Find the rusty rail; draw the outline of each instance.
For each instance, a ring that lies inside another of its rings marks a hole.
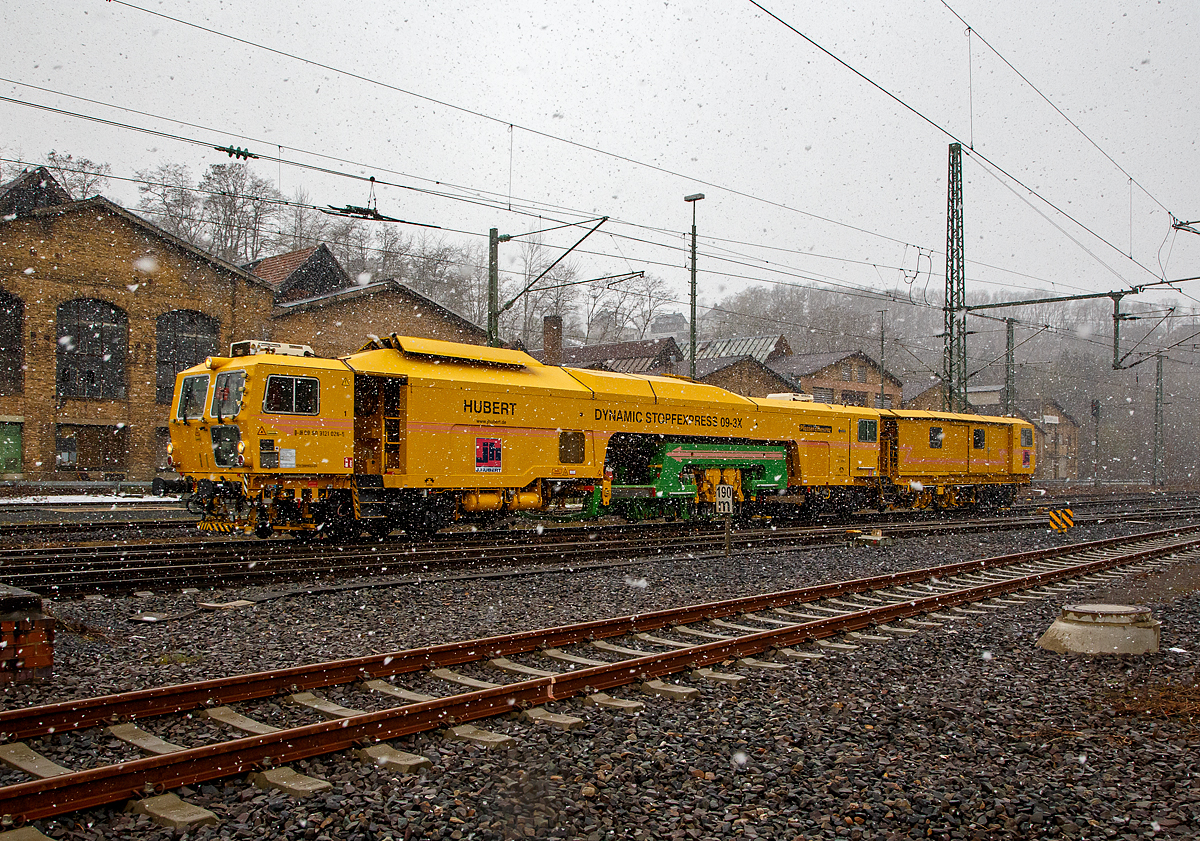
[[[248,676],[266,681],[252,694],[238,694],[233,684],[245,677],[133,693],[141,703],[166,700],[158,695],[182,688],[193,707],[209,703],[200,688],[230,690],[227,701],[262,696],[268,683],[293,690],[370,676],[384,676],[533,650],[537,648],[619,635],[895,585],[932,577],[954,575],[1034,560],[1174,536],[1178,540],[1106,558],[946,592],[676,650],[405,706],[29,782],[0,789],[0,815],[15,823],[101,805],[147,793],[223,777],[490,716],[520,708],[622,686],[716,663],[731,657],[745,656],[996,596],[1200,546],[1199,526],[962,563],[896,574],[603,621],[333,663],[343,680],[301,684],[287,678],[301,676],[297,670]],[[11,722],[22,714],[62,714],[61,704],[2,714]],[[193,709],[170,702],[162,711]],[[97,715],[95,704],[83,719]],[[124,696],[110,696],[109,701],[124,702]]]
[[[10,741],[75,730],[100,724],[158,716],[340,684],[471,662],[484,656],[495,657],[526,653],[537,649],[656,630],[672,625],[723,618],[741,613],[806,602],[1027,562],[1200,531],[1200,525],[1179,529],[1171,529],[974,560],[740,598],[519,633],[222,678],[0,712],[0,736]]]

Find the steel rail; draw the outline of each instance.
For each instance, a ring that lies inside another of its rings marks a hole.
[[[695,544],[714,532],[688,527],[687,533],[661,534],[661,525],[635,537],[575,540],[559,534],[523,535],[523,545],[498,544],[492,536],[471,538],[469,545],[459,545],[462,535],[449,536],[430,547],[336,544],[339,551],[331,556],[332,545],[298,552],[287,544],[243,544],[215,556],[212,547],[195,553],[153,546],[121,547],[111,553],[116,560],[106,561],[72,554],[72,562],[38,566],[38,559],[50,556],[54,550],[31,550],[42,554],[6,557],[0,549],[0,578],[11,585],[60,597],[128,588],[147,589],[236,582],[269,582],[297,572],[338,576],[391,571],[395,574],[453,567],[469,562],[529,564],[563,560],[567,556],[590,559],[619,556],[629,550],[696,551]],[[845,540],[848,531],[843,525],[744,530],[734,533],[733,544],[742,550],[771,545],[811,545]],[[891,534],[986,531],[1045,526],[1044,518],[1028,517],[954,522],[897,524],[887,527]],[[1138,514],[1157,518],[1194,516],[1200,509]],[[1114,514],[1076,517],[1077,522],[1111,520]]]
[[[170,714],[316,688],[470,662],[485,656],[493,657],[659,629],[669,626],[722,618],[750,611],[810,602],[1033,561],[1078,554],[1200,532],[1200,525],[997,556],[733,599],[479,639],[213,679],[19,709],[0,711],[0,735],[8,741],[66,732],[100,724]]]
[[[494,531],[474,533],[446,533],[423,545],[401,542],[323,541],[304,543],[292,540],[265,541],[231,538],[208,541],[191,551],[172,546],[166,549],[160,542],[124,543],[116,546],[72,545],[73,560],[99,561],[145,557],[161,561],[168,551],[172,557],[204,557],[216,551],[235,558],[246,558],[249,551],[258,559],[264,557],[307,558],[322,557],[333,546],[359,554],[391,556],[438,549],[489,547],[509,536],[540,540],[568,539],[585,532],[613,539],[607,532],[618,532],[617,539],[636,540],[659,536],[672,528],[670,524],[656,523],[639,526],[627,524],[617,526],[592,523],[585,527],[569,526],[551,528],[536,536],[522,531]],[[826,531],[841,532],[854,527],[886,525],[889,529],[906,531],[928,527],[930,520],[914,520],[911,512],[904,512],[904,518],[897,521],[886,515],[858,518],[854,521],[823,525],[776,525],[770,528],[738,529],[741,535],[793,534]],[[51,567],[60,547],[1,547],[0,568],[41,563]],[[943,525],[969,527],[1039,524],[1052,503],[1026,507],[1034,511],[1016,516],[977,518],[961,521],[939,521]],[[1077,512],[1080,522],[1103,520],[1124,516],[1188,516],[1200,513],[1198,506],[1164,509],[1161,499],[1154,509],[1110,511],[1092,515]],[[716,533],[721,531],[720,524],[692,521],[676,529],[676,536]],[[70,524],[101,531],[137,526],[137,523]],[[439,547],[437,543],[453,543],[452,547]],[[10,524],[2,527],[8,531],[16,527]]]
[[[1110,557],[877,607],[663,653],[648,653],[643,657],[375,712],[44,779],[0,789],[0,814],[13,824],[115,802],[125,798],[242,773],[356,746],[363,746],[452,724],[480,719],[509,711],[656,678],[767,650],[796,644],[1091,573],[1200,546],[1200,537],[1195,536]],[[485,641],[496,645],[486,653],[495,656],[529,650],[516,640],[529,635],[518,634]],[[620,635],[646,629],[644,617],[632,616],[616,620]],[[759,610],[776,604],[780,594],[734,600]],[[966,562],[950,566],[968,568],[979,562]],[[702,605],[693,622],[705,617]],[[584,639],[576,630],[571,641]]]

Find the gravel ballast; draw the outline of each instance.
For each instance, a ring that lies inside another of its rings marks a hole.
[[[294,764],[297,770],[332,782],[333,790],[305,801],[251,788],[239,777],[181,791],[186,800],[216,812],[221,823],[185,833],[188,838],[406,839],[606,838],[1185,838],[1200,835],[1200,732],[1197,720],[1115,711],[1147,687],[1195,698],[1196,662],[1200,644],[1200,574],[1183,566],[1171,576],[1143,577],[960,620],[918,634],[765,672],[728,664],[716,668],[749,677],[736,687],[676,675],[673,681],[702,690],[699,701],[682,703],[636,696],[647,704],[637,716],[614,713],[572,699],[551,709],[585,719],[583,729],[567,732],[508,718],[475,723],[516,738],[508,749],[489,751],[431,733],[394,741],[396,748],[429,757],[434,767],[421,775],[401,776],[341,753]],[[195,602],[263,595],[267,588],[49,603],[60,622],[54,680],[41,685],[5,688],[0,703],[8,708],[433,644],[822,583],[1158,528],[1114,524],[1075,530],[1068,539],[1048,532],[1014,532],[901,541],[884,548],[833,548],[697,558],[654,559],[633,567],[363,589],[272,599],[241,610],[204,612],[156,625],[130,621],[139,612],[182,613]],[[1163,625],[1161,653],[1143,657],[1063,657],[1034,647],[1065,602],[1106,601],[1149,605]],[[184,836],[114,807],[34,823],[51,838],[178,838]],[[198,726],[179,724],[161,733],[211,740]],[[97,731],[85,731],[105,756],[116,749]],[[330,696],[354,701],[354,693],[331,689]],[[289,721],[301,714],[290,707],[278,711]]]

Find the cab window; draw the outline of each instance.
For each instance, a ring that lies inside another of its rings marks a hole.
[[[264,407],[264,412],[291,414],[317,414],[319,409],[319,381],[313,378],[278,375],[270,375],[267,379]]]
[[[876,442],[878,434],[878,421],[873,419],[860,419],[858,422],[858,435],[857,437],[859,442]]]
[[[210,415],[219,419],[233,417],[240,411],[243,397],[245,381],[245,371],[234,371],[217,374]]]
[[[986,429],[975,429],[973,432],[973,448],[979,450],[986,449]]]
[[[1021,447],[1033,447],[1033,430],[1027,427],[1021,428]]]
[[[930,427],[929,434],[929,445],[931,449],[938,449],[942,448],[943,435],[943,431],[941,427]]]
[[[209,381],[209,374],[189,376],[184,378],[181,388],[176,417],[185,420],[191,418],[203,418],[204,410]]]

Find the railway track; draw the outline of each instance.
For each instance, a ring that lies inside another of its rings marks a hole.
[[[106,534],[127,532],[154,536],[184,533],[199,538],[203,534],[195,530],[200,517],[186,512],[180,503],[125,504],[118,507],[110,502],[31,503],[7,503],[0,508],[4,537],[11,539],[44,538],[71,536],[100,537]],[[1010,510],[1015,514],[1024,515],[1055,507],[1069,505],[1082,513],[1100,507],[1112,513],[1130,513],[1150,506],[1175,508],[1200,505],[1200,497],[1192,493],[1134,494],[1093,494],[1091,489],[1075,488],[1069,502],[1056,495],[1031,495],[1015,503]],[[869,516],[872,525],[913,518],[911,511]],[[204,540],[205,545],[217,545],[229,539]],[[153,516],[159,510],[170,516]]]
[[[745,677],[711,672],[712,665],[735,659],[745,668],[787,668],[786,663],[821,654],[794,648],[874,628],[873,635],[908,635],[936,624],[965,619],[1027,599],[1039,599],[1134,572],[1146,572],[1176,560],[1200,558],[1200,525],[811,587],[528,632],[62,703],[0,713],[0,731],[8,742],[3,753],[51,775],[0,789],[0,819],[10,825],[124,800],[131,796],[274,767],[304,758],[355,747],[380,749],[373,762],[391,762],[384,741],[520,710],[533,719],[546,718],[541,705],[582,695],[602,704],[635,705],[608,697],[607,691],[635,685],[643,692],[673,697],[697,690],[661,682],[664,677],[687,672],[699,679],[735,681]],[[52,734],[58,740],[107,723],[110,735],[151,746],[159,754],[79,771],[29,761],[30,752]],[[152,732],[160,720],[199,712],[251,735],[192,748],[165,743]],[[281,695],[328,720],[281,728],[251,719],[231,707]],[[314,692],[344,684],[376,710],[348,708],[323,700]],[[463,669],[515,678],[504,685],[465,675]],[[435,683],[461,690],[441,697],[415,692]],[[549,722],[570,727],[568,720],[549,718]],[[772,661],[752,659],[769,651]]]
[[[308,544],[295,541],[225,540],[186,546],[154,542],[70,547],[68,557],[61,546],[0,549],[0,582],[53,597],[252,584],[280,584],[316,578],[338,579],[361,576],[386,577],[382,584],[403,577],[447,570],[605,563],[635,555],[722,552],[725,534],[719,524],[648,524],[469,533],[444,533],[430,540]],[[838,525],[738,528],[729,535],[729,548],[739,551],[841,543],[854,538],[862,529]],[[1044,511],[1027,514],[960,520],[930,519],[891,521],[882,527],[893,537],[1047,527]],[[1075,521],[1079,525],[1125,518],[1160,520],[1200,516],[1200,507],[1185,506],[1124,511],[1076,512]]]

